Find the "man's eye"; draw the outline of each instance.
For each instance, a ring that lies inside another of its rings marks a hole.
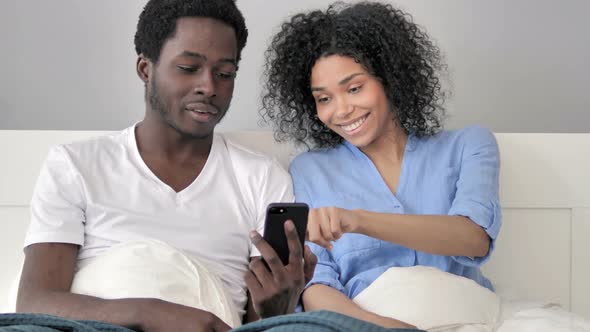
[[[180,65],[176,67],[180,68],[179,69],[185,72],[190,72],[188,73],[196,72],[198,69],[198,67],[190,66],[184,66]]]
[[[236,77],[236,73],[234,72],[218,72],[217,75],[220,78],[224,80],[230,80],[235,78]]]

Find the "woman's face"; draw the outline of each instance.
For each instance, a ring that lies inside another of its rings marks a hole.
[[[311,90],[315,101],[319,119],[329,128],[352,144],[360,148],[367,147],[383,136],[385,132],[393,131],[395,127],[393,114],[390,110],[390,106],[381,82],[369,73],[351,57],[335,55],[318,58],[311,71]]]

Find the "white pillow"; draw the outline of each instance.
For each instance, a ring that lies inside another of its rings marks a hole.
[[[0,308],[0,313],[14,313],[16,310],[16,304],[21,274],[22,268],[22,261],[21,263],[17,275],[12,282],[10,287],[8,291],[8,297],[6,303],[4,307]]]
[[[397,319],[411,324],[428,331],[493,331],[500,313],[500,299],[491,291],[470,279],[445,272],[433,267],[419,266],[412,267],[394,267],[389,269],[352,300],[364,309],[380,315]]]
[[[147,240],[118,245],[111,248],[96,257],[83,261],[74,278],[71,289],[72,293],[94,296],[106,299],[129,298],[155,298],[208,311],[216,315],[227,324],[235,328],[242,325],[231,298],[226,291],[222,283],[214,274],[210,273],[204,265],[171,246],[157,240]]]

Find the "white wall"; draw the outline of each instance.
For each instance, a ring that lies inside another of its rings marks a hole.
[[[587,67],[590,61],[590,21],[585,17],[590,10],[590,0],[497,0],[493,1],[455,0],[399,0],[394,2],[412,14],[416,22],[425,27],[445,52],[450,67],[455,97],[448,103],[450,128],[478,122],[500,132],[590,132],[590,72]],[[51,0],[2,0],[0,7],[0,129],[120,129],[142,117],[144,111],[142,86],[134,71],[135,59],[133,40],[137,18],[145,0]],[[250,31],[250,37],[244,53],[231,112],[221,125],[223,129],[257,129],[263,51],[272,33],[280,22],[290,14],[303,10],[326,7],[332,0],[238,0]]]

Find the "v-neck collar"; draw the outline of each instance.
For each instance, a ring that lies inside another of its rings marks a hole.
[[[139,152],[136,135],[136,129],[137,123],[129,128],[130,132],[128,136],[128,144],[133,156],[140,168],[152,181],[157,189],[172,195],[178,200],[182,200],[184,197],[189,196],[195,191],[198,186],[199,179],[206,177],[206,174],[212,166],[209,166],[213,163],[213,159],[217,157],[218,153],[217,151],[219,143],[220,137],[214,133],[212,144],[208,157],[201,171],[193,181],[186,187],[178,192],[177,192],[171,187],[159,178],[147,165]]]
[[[399,202],[398,198],[405,188],[407,181],[408,163],[410,163],[411,156],[411,152],[416,149],[416,138],[414,134],[410,133],[408,136],[403,156],[397,188],[395,193],[388,187],[375,165],[368,156],[359,149],[359,148],[347,141],[344,141],[344,145],[351,151],[356,158],[365,164],[370,171],[370,175],[375,183],[379,183],[379,188],[375,188],[388,197],[397,202]]]

